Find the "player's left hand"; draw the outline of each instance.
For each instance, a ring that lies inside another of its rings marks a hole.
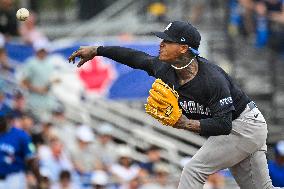
[[[77,67],[81,67],[83,64],[92,59],[97,55],[97,50],[98,46],[81,46],[78,50],[74,51],[70,57],[68,58],[69,62],[73,62],[74,65],[75,61],[75,58],[79,58],[81,59],[77,66]]]
[[[156,79],[152,86],[152,89],[149,91],[150,95],[147,100],[147,104],[145,106],[146,113],[147,113],[156,119],[164,125],[172,126],[174,127],[177,121],[178,121],[182,114],[182,110],[179,108],[178,103],[178,93],[173,89],[166,84],[160,79]]]

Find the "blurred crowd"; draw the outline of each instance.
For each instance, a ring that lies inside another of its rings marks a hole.
[[[98,133],[94,133],[90,126],[79,124],[72,124],[64,119],[64,113],[61,109],[53,113],[53,117],[44,122],[36,122],[30,114],[24,114],[15,116],[11,115],[7,118],[9,126],[7,130],[3,131],[3,126],[1,122],[0,150],[1,164],[0,177],[0,186],[5,186],[11,189],[16,188],[26,188],[23,183],[27,183],[27,188],[36,188],[38,183],[41,188],[61,189],[98,188],[123,188],[127,189],[142,188],[176,188],[175,183],[169,176],[170,174],[168,166],[160,161],[159,149],[155,147],[149,147],[145,153],[148,157],[145,162],[138,162],[133,160],[131,148],[125,145],[119,145],[114,142],[111,134],[113,126],[106,123],[99,125]],[[18,167],[21,161],[27,160],[33,157],[37,157],[39,168],[40,178],[38,179],[31,166],[27,167],[24,166]],[[22,148],[26,148],[25,144],[28,144],[27,149],[33,143],[34,149],[29,149],[28,152],[16,147],[14,140],[22,146]],[[11,134],[25,130],[25,137],[17,135],[12,138]],[[3,145],[11,147],[15,152],[6,152]],[[10,177],[14,177],[14,182],[18,183],[18,186],[11,181]],[[10,140],[5,140],[5,136],[11,136]],[[22,142],[26,137],[27,143]],[[25,178],[22,177],[25,173]]]
[[[71,122],[67,119],[65,107],[51,93],[52,87],[61,81],[55,74],[55,68],[49,54],[49,41],[45,34],[38,29],[37,24],[38,4],[34,1],[29,1],[33,11],[27,21],[19,23],[15,16],[16,8],[13,0],[0,0],[0,133],[0,188],[19,189],[34,189],[39,185],[41,189],[158,189],[177,189],[178,177],[172,174],[171,168],[161,157],[161,150],[156,146],[148,146],[144,151],[144,161],[136,159],[132,148],[115,140],[113,136],[114,126],[109,123],[101,123],[97,125],[89,125]],[[254,41],[257,48],[267,46],[278,52],[283,52],[284,0],[230,0],[229,34],[233,36],[241,35]],[[284,176],[284,142],[280,141],[275,146],[275,160],[269,161],[269,169],[274,186],[284,186],[283,180]],[[16,41],[33,47],[34,55],[26,60],[23,64],[19,65],[9,58],[4,45],[11,41]],[[144,9],[147,13],[146,18],[151,21],[165,21],[168,7],[166,1],[152,1],[145,1]],[[225,188],[225,173],[220,172],[210,176],[204,188],[209,189],[220,189]],[[191,16],[193,22],[198,23],[204,10],[204,1],[198,1],[192,8],[193,12]],[[102,3],[97,12],[87,11],[81,11],[80,20],[89,19],[107,6]],[[90,7],[87,0],[80,1],[80,9],[84,10]],[[113,3],[116,1],[100,1],[105,3]]]
[[[91,127],[80,123],[70,122],[66,117],[65,107],[52,95],[51,90],[54,85],[61,81],[53,77],[54,68],[49,55],[47,40],[35,40],[32,44],[34,51],[34,56],[30,57],[21,65],[14,64],[8,56],[4,46],[0,47],[0,142],[0,188],[19,189],[25,189],[25,182],[28,188],[36,188],[39,184],[41,189],[112,188],[123,188],[127,189],[142,188],[176,188],[176,179],[171,179],[169,166],[160,160],[160,149],[151,145],[145,152],[145,162],[134,160],[132,150],[129,146],[116,143],[112,136],[113,126],[106,122],[96,126],[97,132]],[[35,166],[26,163],[27,160],[33,160]]]
[[[234,37],[239,36],[243,36],[246,40],[252,44],[257,48],[267,47],[275,52],[280,54],[284,52],[284,0],[230,0],[229,7],[229,21],[228,30],[230,35]]]

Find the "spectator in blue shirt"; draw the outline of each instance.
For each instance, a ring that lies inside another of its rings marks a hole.
[[[161,161],[161,155],[160,148],[157,148],[159,147],[153,145],[148,148],[146,152],[148,160],[147,158],[146,162],[142,162],[139,164],[142,169],[147,170],[147,171],[150,175],[154,175],[155,174],[154,167],[156,163],[160,163]]]
[[[255,9],[257,14],[256,19],[256,29],[257,45],[265,45],[268,41],[268,46],[273,50],[276,52],[283,52],[284,48],[284,36],[283,38],[284,32],[284,1],[282,0],[257,0],[256,2]]]
[[[269,169],[269,173],[272,181],[273,186],[278,187],[284,187],[284,140],[280,141],[275,145],[275,160],[273,160],[269,161],[268,165]]]
[[[10,121],[5,114],[0,114],[0,168],[1,166],[0,173],[0,188],[19,189],[25,189],[26,187],[25,173],[27,170],[27,166],[33,173],[39,182],[40,176],[37,162],[35,158],[33,145],[32,145],[30,137],[22,130],[14,127],[10,127]]]

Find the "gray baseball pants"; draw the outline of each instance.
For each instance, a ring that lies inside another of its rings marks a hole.
[[[178,189],[202,189],[204,184],[208,177],[210,175],[222,169],[229,168],[237,183],[241,189],[273,189],[272,183],[269,175],[266,157],[266,151],[267,125],[265,120],[258,108],[253,108],[247,105],[246,109],[242,113],[239,117],[232,122],[232,131],[230,135],[212,136],[210,137],[199,150],[185,166],[182,172],[179,184]]]

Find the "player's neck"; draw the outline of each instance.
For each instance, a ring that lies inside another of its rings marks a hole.
[[[193,79],[196,75],[198,71],[198,63],[195,57],[189,56],[183,56],[179,58],[178,59],[175,65],[179,68],[185,67],[182,69],[175,69],[175,70],[177,74],[179,79],[179,83],[182,84],[183,84]],[[189,66],[186,66],[187,65]]]

